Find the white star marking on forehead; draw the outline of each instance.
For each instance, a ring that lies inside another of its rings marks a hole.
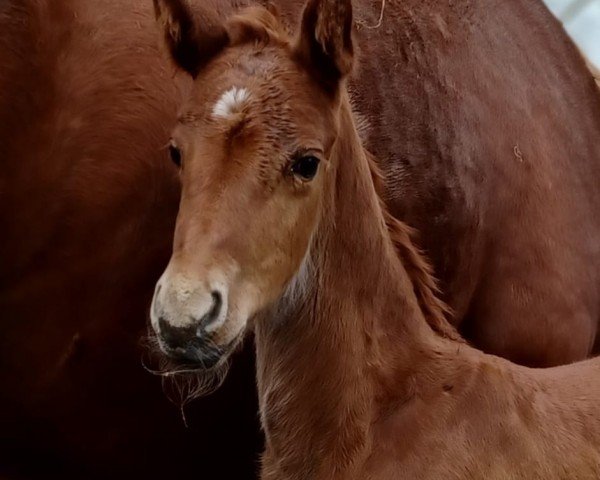
[[[214,117],[221,118],[227,118],[239,112],[243,109],[245,103],[250,99],[250,92],[245,88],[233,87],[225,92],[216,103],[212,113]]]

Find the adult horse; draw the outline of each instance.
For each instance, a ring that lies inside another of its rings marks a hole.
[[[354,63],[351,0],[308,0],[299,36],[292,39],[274,16],[264,9],[252,9],[231,19],[222,30],[229,38],[219,51],[203,58],[204,64],[172,138],[183,166],[182,206],[177,227],[173,259],[157,286],[151,319],[164,351],[174,357],[218,366],[235,348],[252,322],[256,333],[257,368],[261,418],[266,437],[261,480],[334,480],[597,479],[600,475],[600,358],[565,366],[537,370],[519,366],[439,334],[444,321],[423,260],[410,242],[410,230],[387,212],[376,191],[373,166],[361,142],[345,83]],[[174,46],[182,39],[180,25],[195,21],[161,0]]]
[[[198,456],[207,475],[251,480],[255,470],[254,452],[260,442],[255,417],[255,398],[251,355],[241,360],[239,375],[225,385],[227,391],[186,410],[189,429],[185,427],[179,411],[163,394],[160,382],[142,370],[140,340],[146,329],[147,308],[157,276],[168,258],[179,194],[176,170],[164,156],[169,126],[175,118],[180,94],[171,68],[160,53],[151,3],[143,1],[14,0],[0,3],[0,222],[2,226],[0,242],[0,478],[164,478],[170,475],[184,477],[196,469]],[[221,407],[241,398],[247,402],[233,415]],[[226,450],[237,459],[235,463],[222,463],[219,457]]]
[[[168,257],[178,196],[175,168],[167,164],[164,146],[180,100],[171,69],[156,48],[158,33],[148,1],[10,0],[0,4],[0,219],[5,227],[0,238],[0,442],[0,475],[18,471],[19,477],[53,473],[80,478],[104,477],[116,470],[149,478],[196,471],[200,457],[204,473],[239,478],[252,478],[256,432],[250,358],[241,359],[223,391],[186,409],[190,430],[185,430],[178,411],[164,400],[159,384],[141,370],[139,345],[154,281]],[[388,177],[388,201],[395,214],[424,231],[420,241],[434,261],[457,321],[479,346],[531,363],[555,363],[586,355],[591,343],[578,322],[593,331],[594,256],[580,254],[572,235],[577,232],[583,241],[595,238],[591,215],[584,211],[591,184],[598,177],[591,163],[598,153],[590,138],[596,125],[596,99],[589,94],[589,75],[562,29],[542,6],[508,2],[455,3],[453,7],[406,1],[401,8],[388,2],[379,23],[382,3],[364,2],[357,21],[364,54],[354,85],[370,85],[353,96],[369,148],[377,154]],[[201,1],[196,5],[224,15],[248,1]],[[512,330],[496,336],[492,327],[524,310],[537,314],[508,325]],[[279,2],[284,17],[296,23],[302,1]],[[589,298],[586,313],[568,311],[580,294]],[[558,308],[575,321],[556,329]],[[557,214],[540,242],[538,228]],[[555,154],[567,151],[570,165],[557,161]],[[219,451],[242,461],[222,462]],[[470,318],[483,319],[481,334]],[[576,110],[577,132],[568,128]],[[584,262],[576,277],[568,272]],[[239,409],[223,409],[234,399]],[[548,207],[559,201],[561,209],[555,212]],[[446,169],[462,173],[445,178]],[[546,183],[548,174],[562,183]],[[487,319],[491,301],[497,309]],[[436,69],[450,67],[438,78]]]

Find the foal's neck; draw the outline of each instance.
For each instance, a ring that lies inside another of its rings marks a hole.
[[[341,113],[341,135],[334,150],[332,162],[337,170],[331,177],[330,195],[308,257],[302,269],[302,278],[277,307],[274,317],[257,322],[256,330],[258,381],[262,420],[267,439],[264,479],[284,476],[297,479],[295,472],[310,470],[309,478],[349,478],[348,473],[369,451],[369,430],[376,417],[392,403],[396,404],[409,394],[407,380],[423,361],[423,353],[438,340],[424,319],[409,276],[401,264],[386,228],[384,217],[375,191],[367,158],[359,141],[348,102],[344,100]]]

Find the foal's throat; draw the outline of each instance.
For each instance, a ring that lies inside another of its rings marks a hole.
[[[397,383],[399,370],[410,363],[411,350],[418,343],[425,324],[407,274],[400,264],[387,231],[384,218],[374,186],[367,158],[360,143],[348,105],[344,105],[341,120],[341,133],[332,163],[337,170],[332,185],[331,205],[327,205],[307,261],[303,291],[283,299],[272,318],[260,320],[256,327],[258,385],[262,419],[267,439],[266,461],[276,461],[278,468],[293,471],[296,467],[306,471],[308,461],[317,479],[332,472],[327,468],[351,467],[369,452],[369,430],[377,411],[376,402],[387,371]]]

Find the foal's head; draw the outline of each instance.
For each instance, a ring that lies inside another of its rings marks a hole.
[[[170,52],[177,65],[194,77],[194,89],[171,136],[170,155],[180,169],[183,187],[171,261],[157,285],[152,307],[152,323],[163,351],[172,357],[210,367],[226,356],[243,335],[251,318],[280,298],[301,269],[322,208],[327,177],[334,168],[330,154],[337,136],[339,108],[344,79],[350,72],[353,62],[351,0],[308,0],[297,37],[290,37],[273,12],[260,8],[250,9],[222,24],[211,16],[211,11],[193,12],[184,0],[154,0]]]

